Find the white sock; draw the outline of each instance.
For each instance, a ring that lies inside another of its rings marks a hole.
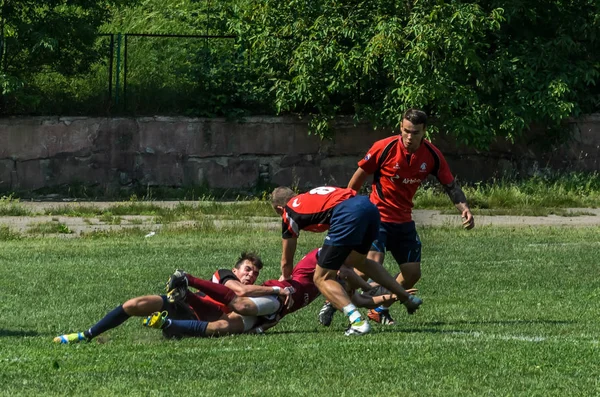
[[[354,323],[357,322],[362,321],[361,315],[354,304],[351,303],[346,306],[343,309],[344,314],[349,318],[350,323]]]

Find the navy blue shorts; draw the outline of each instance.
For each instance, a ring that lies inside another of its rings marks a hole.
[[[370,251],[383,252],[389,251],[399,265],[410,262],[421,262],[421,251],[422,245],[416,229],[414,221],[403,223],[393,223],[381,222],[377,239],[373,243]]]
[[[333,211],[330,223],[330,228],[324,242],[323,246],[323,250],[319,256],[319,266],[329,269],[339,269],[348,255],[353,250],[366,255],[379,232],[380,218],[379,212],[366,196],[355,196],[337,205]],[[332,250],[330,247],[338,247]]]

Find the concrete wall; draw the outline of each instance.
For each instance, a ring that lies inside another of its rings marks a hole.
[[[354,126],[351,122],[340,119],[335,126],[335,141],[322,141],[314,136],[308,136],[306,122],[295,118],[250,118],[243,122],[234,122],[218,119],[176,118],[161,117],[143,118],[45,118],[14,118],[0,119],[0,191],[31,190],[77,183],[112,188],[141,185],[177,187],[203,185],[213,188],[249,189],[261,181],[284,185],[297,185],[302,188],[326,184],[345,185],[355,169],[358,161],[374,141],[389,135],[391,131],[373,130],[367,125]],[[541,133],[530,133],[517,144],[497,143],[488,151],[483,152],[458,146],[445,136],[434,137],[433,141],[445,154],[455,175],[464,181],[476,181],[509,174],[529,175],[541,169],[594,171],[600,168],[600,115],[591,115],[565,125],[565,134],[571,137],[568,142],[553,146],[547,145]]]

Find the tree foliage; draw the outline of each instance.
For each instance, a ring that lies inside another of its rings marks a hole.
[[[434,127],[455,135],[467,144],[484,147],[497,135],[513,138],[535,123],[553,126],[567,117],[598,109],[598,90],[595,85],[599,77],[598,25],[600,16],[597,2],[592,0],[514,1],[451,1],[429,0],[398,1],[388,0],[336,2],[332,1],[296,1],[246,0],[240,20],[232,27],[251,42],[257,67],[272,78],[278,111],[314,114],[313,125],[318,134],[328,134],[328,120],[339,114],[353,114],[357,120],[369,120],[381,126],[398,125],[402,114],[409,107],[425,108],[436,120]]]
[[[111,16],[111,7],[128,2],[123,0],[2,0],[0,8],[0,83],[2,95],[13,94],[18,95],[20,90],[31,84],[35,74],[43,72],[52,72],[67,76],[76,74],[89,69],[93,62],[98,59],[98,53],[94,45],[97,39],[98,28]]]
[[[4,94],[28,91],[22,87],[34,87],[47,71],[66,77],[90,68],[97,73],[95,86],[82,90],[71,88],[69,93],[88,92],[90,97],[99,85],[106,86],[106,65],[101,65],[94,42],[97,32],[235,35],[235,40],[152,39],[130,38],[128,80],[131,109],[139,114],[174,113],[205,116],[257,113],[294,113],[311,116],[312,131],[327,137],[331,120],[340,115],[352,115],[356,121],[371,121],[375,126],[397,127],[404,111],[411,107],[423,108],[433,117],[430,131],[447,133],[472,146],[485,147],[496,137],[514,139],[533,125],[556,127],[567,118],[597,111],[600,105],[600,44],[600,3],[596,0],[443,0],[293,0],[285,2],[270,0],[136,0],[1,0],[0,83]],[[59,84],[72,84],[63,78]]]

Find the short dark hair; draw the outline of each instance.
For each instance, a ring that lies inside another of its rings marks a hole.
[[[424,111],[417,109],[412,108],[407,110],[404,114],[403,119],[405,119],[411,122],[412,124],[417,125],[423,124],[423,126],[427,126],[427,115]]]
[[[271,202],[273,206],[279,206],[284,207],[293,197],[297,195],[293,190],[288,187],[278,187],[273,190],[271,197]]]
[[[235,265],[234,268],[239,269],[244,261],[248,261],[250,262],[260,270],[262,270],[263,266],[263,263],[260,257],[256,254],[252,252],[242,252]]]

